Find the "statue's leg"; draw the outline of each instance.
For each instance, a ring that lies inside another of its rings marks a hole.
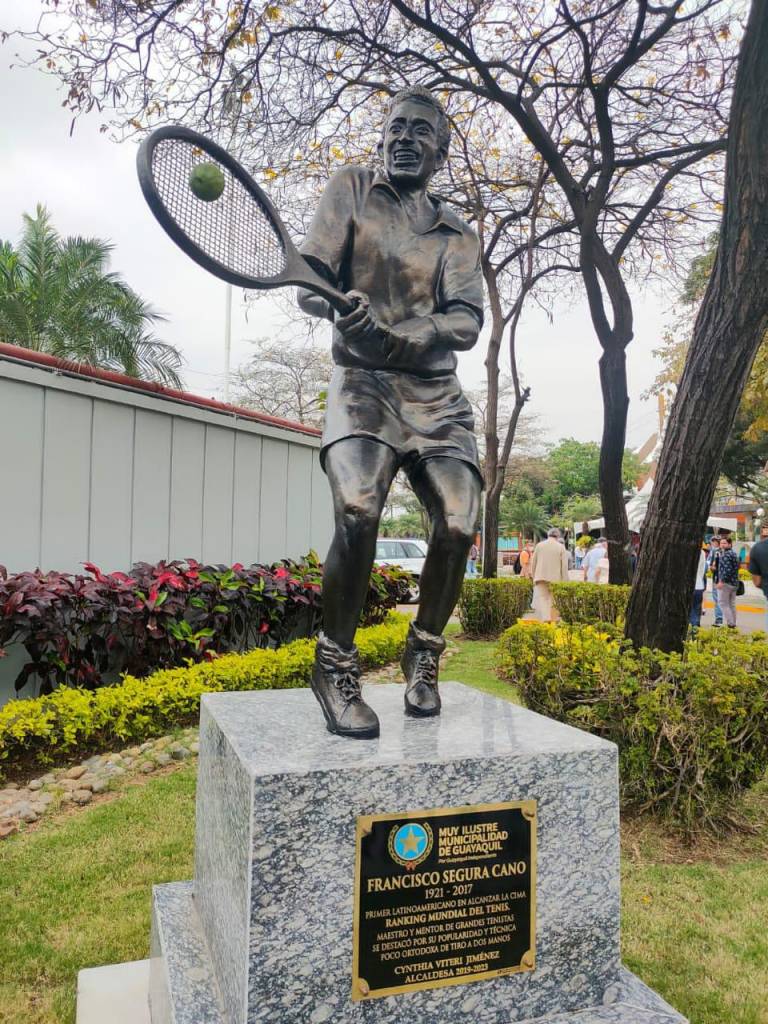
[[[453,458],[435,457],[421,462],[411,481],[417,495],[427,509],[431,524],[428,552],[420,580],[420,603],[416,621],[418,626],[432,634],[441,635],[455,607],[465,574],[468,553],[475,537],[480,507],[481,484],[477,473],[466,463]]]
[[[439,656],[445,645],[442,633],[456,604],[466,569],[467,556],[475,535],[480,506],[481,483],[478,475],[466,462],[443,456],[422,460],[411,475],[412,486],[429,513],[431,524],[428,552],[420,579],[420,602],[418,614],[410,629],[402,664],[407,683],[405,699],[406,713],[424,717],[440,714],[440,700],[437,687]]]
[[[325,560],[323,578],[323,630],[317,640],[316,658],[311,685],[324,713],[328,729],[332,732],[354,738],[373,738],[379,735],[379,722],[373,710],[362,700],[358,655],[353,640],[367,592],[374,557],[379,520],[389,488],[397,470],[398,460],[393,450],[384,444],[364,438],[347,438],[333,444],[326,452],[325,467],[332,493],[336,525],[332,544]]]
[[[368,588],[371,569],[373,565],[379,522],[386,498],[398,467],[397,455],[388,445],[365,438],[352,437],[337,442],[328,449],[325,459],[325,467],[332,493],[335,519],[334,538],[324,563],[323,586],[323,629],[325,634],[342,647],[351,648]]]

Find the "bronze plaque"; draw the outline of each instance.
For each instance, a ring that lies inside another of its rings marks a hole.
[[[359,1000],[486,979],[535,969],[536,801],[413,811],[398,814],[359,816],[357,822],[352,999]]]

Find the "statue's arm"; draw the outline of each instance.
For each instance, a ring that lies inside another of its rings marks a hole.
[[[473,347],[478,338],[483,320],[478,312],[460,303],[455,303],[442,312],[425,317],[412,318],[395,325],[392,329],[393,333],[399,333],[405,335],[413,342],[421,346],[437,344],[443,347],[463,352]]]
[[[475,234],[467,230],[466,234],[454,245],[441,269],[437,311],[432,315],[405,320],[390,328],[390,341],[394,359],[398,352],[407,349],[416,350],[434,346],[460,351],[467,351],[477,342],[483,321],[483,280],[480,259],[479,242]]]
[[[340,285],[343,265],[350,246],[354,210],[359,198],[361,186],[360,169],[346,166],[337,171],[327,183],[304,241],[300,247],[300,252],[315,271],[337,289]],[[328,302],[306,289],[298,288],[297,295],[299,307],[309,315],[333,320],[333,312]]]
[[[329,302],[314,292],[300,286],[297,290],[297,301],[300,309],[306,314],[334,322],[334,312]],[[305,255],[305,259],[319,275],[327,280],[333,287],[337,287],[337,283],[328,267],[318,259]]]

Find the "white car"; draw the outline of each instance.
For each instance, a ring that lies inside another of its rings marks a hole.
[[[396,565],[412,573],[416,579],[409,594],[409,601],[416,604],[419,599],[419,582],[427,551],[427,542],[417,538],[377,538],[375,559],[376,565]]]

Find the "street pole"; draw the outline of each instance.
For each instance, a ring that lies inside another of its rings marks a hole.
[[[224,354],[224,402],[228,404],[230,395],[230,372],[231,350],[231,329],[232,307],[232,284],[226,283],[226,292],[225,323]]]

